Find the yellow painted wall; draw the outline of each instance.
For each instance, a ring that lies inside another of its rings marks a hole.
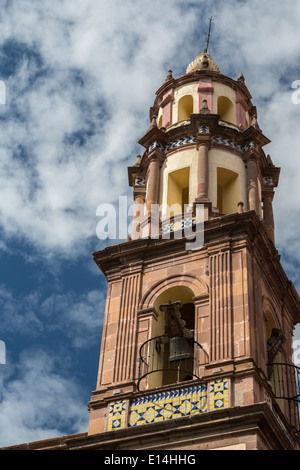
[[[183,213],[184,209],[184,198],[183,191],[189,188],[189,178],[190,168],[186,167],[181,169],[174,171],[168,174],[168,184],[167,203],[170,209],[173,213],[170,215],[172,216]]]
[[[174,98],[172,112],[172,125],[180,120],[180,116],[178,114],[178,105],[180,98],[181,98],[186,95],[191,95],[193,98],[193,112],[198,114],[199,110],[198,84],[198,81],[194,82],[196,83],[192,83],[180,86],[174,90]]]
[[[166,160],[163,164],[161,169],[160,186],[160,192],[159,203],[162,207],[161,215],[163,219],[167,214],[165,207],[168,203],[168,192],[169,174],[177,170],[185,168],[189,168],[189,202],[194,201],[197,196],[197,189],[198,153],[196,149],[184,149],[179,152],[174,153],[168,156]],[[172,194],[175,195],[175,192]],[[173,197],[171,194],[171,198]]]
[[[217,167],[217,205],[220,213],[227,214],[232,213],[237,211],[237,204],[239,201],[240,192],[240,188],[239,175],[235,172],[231,170],[221,167]]]
[[[192,114],[194,109],[193,102],[193,96],[191,95],[186,95],[182,97],[181,97],[178,102],[178,121],[187,120],[185,119],[190,119],[190,115]]]
[[[234,199],[237,199],[236,202],[231,198],[228,204],[235,208],[235,213],[237,210],[237,203],[241,201],[244,203],[244,210],[248,210],[247,183],[247,175],[245,165],[240,157],[224,150],[213,149],[209,151],[209,197],[212,202],[213,207],[217,207],[218,203],[217,199],[218,195],[217,190],[217,168],[224,168],[232,171],[238,174],[238,178],[234,192]]]
[[[232,101],[233,105],[233,115],[232,113],[233,120],[229,122],[231,122],[236,125],[236,91],[234,90],[230,87],[221,83],[215,81],[214,80],[212,84],[214,88],[213,101],[213,114],[218,114],[218,97],[222,96],[226,97]]]

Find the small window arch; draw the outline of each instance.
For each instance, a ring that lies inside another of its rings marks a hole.
[[[234,108],[233,102],[228,98],[224,96],[220,96],[219,98],[218,96],[218,113],[220,117],[221,120],[227,121],[233,123],[235,123],[235,119]]]
[[[226,214],[235,213],[237,210],[237,205],[240,200],[240,186],[239,177],[238,173],[222,167],[217,167],[217,205],[220,214]]]
[[[169,173],[168,178],[168,184],[167,203],[170,217],[184,213],[185,205],[189,204],[189,188],[190,168],[186,167]]]
[[[189,119],[191,114],[193,113],[193,97],[190,95],[186,95],[182,97],[181,97],[178,103],[178,121]]]

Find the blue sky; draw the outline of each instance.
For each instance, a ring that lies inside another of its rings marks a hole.
[[[299,229],[300,195],[299,130],[300,106],[292,103],[292,82],[300,79],[300,39],[299,34],[300,6],[289,0],[242,1],[230,0],[223,2],[190,1],[100,0],[33,0],[11,1],[0,0],[0,78],[6,85],[6,104],[0,106],[0,338],[6,345],[6,364],[0,365],[0,446],[8,445],[88,430],[87,404],[96,381],[106,290],[105,279],[92,260],[91,252],[101,249],[106,243],[96,237],[97,207],[104,203],[117,203],[120,195],[131,195],[127,182],[127,166],[132,165],[141,149],[137,143],[149,125],[149,109],[170,68],[176,77],[185,72],[186,66],[204,49],[209,17],[214,16],[210,52],[223,73],[235,78],[242,71],[258,109],[258,121],[265,134],[272,142],[266,150],[282,171],[274,202],[276,225],[276,243],[288,275],[299,289]]]

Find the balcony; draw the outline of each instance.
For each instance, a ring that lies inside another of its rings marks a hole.
[[[150,339],[143,343],[140,349],[139,360],[139,373],[137,386],[138,390],[149,388],[153,388],[164,385],[177,383],[193,379],[200,379],[200,363],[205,362],[205,353],[202,347],[198,342],[191,338],[186,338],[182,336],[176,336],[162,335]]]
[[[300,395],[300,368],[293,364],[283,363],[273,363],[268,365],[268,374],[273,395],[279,407],[291,424],[295,434],[300,439],[300,417],[299,413]]]

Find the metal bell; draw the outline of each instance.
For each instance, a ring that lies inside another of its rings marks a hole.
[[[171,338],[170,337],[169,350],[169,362],[173,362],[191,358],[192,357],[192,353],[191,348],[186,338],[182,336],[175,336]]]

